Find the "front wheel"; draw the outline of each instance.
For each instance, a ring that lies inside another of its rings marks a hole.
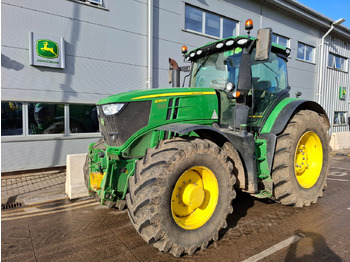
[[[179,138],[161,141],[157,147],[148,150],[143,160],[137,162],[134,176],[129,178],[129,192],[126,197],[129,216],[133,225],[144,240],[164,252],[170,251],[174,256],[178,257],[183,253],[192,254],[199,248],[205,249],[211,240],[217,241],[220,229],[227,226],[226,218],[233,210],[231,203],[235,195],[234,186],[236,178],[233,174],[233,165],[222,149],[215,144],[207,140],[196,139],[190,140]]]
[[[314,111],[306,110],[301,110],[291,118],[284,131],[277,138],[276,148],[272,173],[272,178],[274,186],[274,196],[277,202],[286,205],[294,205],[298,207],[308,206],[312,203],[316,203],[318,197],[322,196],[326,184],[326,180],[329,165],[328,161],[329,151],[327,129],[328,131],[328,124],[324,118]]]

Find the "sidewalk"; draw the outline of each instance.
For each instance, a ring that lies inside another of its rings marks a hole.
[[[62,168],[59,169],[41,172],[29,173],[18,175],[7,175],[1,177],[1,199],[2,209],[8,209],[30,204],[59,199],[67,198],[65,192],[66,170]],[[350,156],[350,148],[341,150],[333,151],[330,154],[331,158],[336,155],[341,156]]]
[[[30,204],[53,200],[57,199],[66,198],[65,191],[66,171],[62,168],[58,168],[50,171],[29,172],[17,175],[6,175],[1,177],[1,198],[2,210]]]

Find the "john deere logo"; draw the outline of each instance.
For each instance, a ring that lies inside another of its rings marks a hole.
[[[36,44],[37,54],[40,56],[46,58],[53,59],[58,57],[58,44],[55,42],[50,40],[40,39],[41,40],[37,40],[37,46]]]

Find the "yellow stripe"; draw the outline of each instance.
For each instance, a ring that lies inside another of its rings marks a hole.
[[[194,95],[214,95],[216,94],[215,91],[212,91],[208,92],[181,92],[167,93],[163,94],[149,95],[132,98],[132,100],[142,99],[149,98],[164,97],[173,96],[177,96]]]

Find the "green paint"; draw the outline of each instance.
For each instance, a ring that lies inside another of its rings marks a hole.
[[[269,116],[261,132],[262,133],[270,133],[273,126],[279,114],[283,109],[286,105],[293,101],[298,100],[298,98],[286,98],[280,102],[273,110]]]
[[[38,55],[39,56],[50,59],[53,59],[58,57],[59,51],[58,44],[55,42],[50,40],[44,39],[39,39],[41,40],[37,40],[36,46],[36,50]]]
[[[262,179],[264,179],[270,177],[270,173],[267,158],[267,144],[266,140],[262,139],[256,139],[255,142],[255,153],[257,165],[257,169],[258,177]]]

